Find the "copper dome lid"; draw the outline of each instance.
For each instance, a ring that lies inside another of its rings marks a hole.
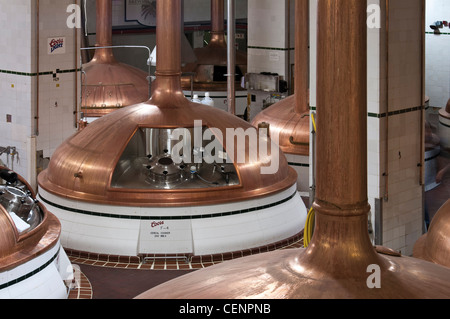
[[[56,245],[59,240],[61,231],[61,226],[59,220],[44,207],[41,203],[37,203],[41,216],[40,222],[28,231],[20,232],[17,226],[17,220],[13,219],[12,215],[15,211],[8,211],[4,206],[3,199],[0,208],[0,272],[7,271],[27,262],[32,259],[41,255]],[[17,190],[27,190],[32,198],[36,199],[35,194],[30,186],[21,176],[17,175],[17,181],[12,185],[7,187],[18,187]],[[0,170],[8,170],[4,167],[0,167]]]
[[[448,119],[450,119],[450,99],[449,99],[445,108],[442,108],[439,112],[440,116],[444,117]]]
[[[449,238],[450,230],[450,199],[441,207],[433,218],[428,233],[424,234],[416,243],[414,247],[413,257],[425,260],[447,267],[450,267],[450,236]]]
[[[121,160],[128,151],[135,138],[139,139],[140,134],[153,134],[155,130],[171,130],[179,128],[192,128],[199,119],[203,126],[212,130],[215,136],[221,132],[223,136],[223,145],[227,145],[226,129],[250,130],[254,129],[250,124],[231,114],[206,106],[190,102],[183,94],[181,87],[180,20],[181,15],[178,1],[157,2],[157,17],[164,17],[164,23],[157,28],[157,40],[158,60],[152,98],[147,102],[120,109],[97,120],[64,142],[55,152],[51,159],[48,169],[42,172],[38,178],[39,186],[49,192],[66,198],[111,205],[139,206],[154,207],[204,205],[244,200],[278,193],[296,184],[297,174],[288,165],[286,159],[277,146],[273,144],[272,153],[264,158],[251,159],[250,153],[258,151],[258,143],[248,145],[235,142],[234,149],[225,149],[227,155],[235,154],[230,169],[235,170],[236,183],[222,187],[165,189],[151,189],[152,183],[143,182],[140,186],[125,184],[116,181],[121,177],[116,174],[121,167]],[[261,174],[267,159],[278,164],[278,169],[275,173]],[[146,167],[132,159],[127,167],[136,168],[136,177],[143,176]],[[246,154],[248,160],[242,163],[236,159],[239,154]],[[270,144],[270,139],[260,137],[259,141],[264,140]],[[143,156],[161,154],[149,154],[144,151]],[[168,169],[165,176],[170,175]]]
[[[317,194],[314,205],[316,213],[316,227],[312,241],[307,249],[292,249],[237,259],[191,273],[160,285],[137,297],[153,299],[238,299],[251,298],[296,299],[305,298],[314,299],[331,298],[335,299],[408,298],[450,298],[450,269],[417,259],[405,257],[387,248],[373,248],[368,233],[368,213],[370,209],[367,197],[367,150],[366,29],[366,3],[359,0],[319,0],[318,49],[318,117],[317,142],[318,163]],[[342,106],[335,113],[335,105]]]
[[[270,125],[270,133],[279,134],[279,145],[282,151],[287,154],[291,154],[309,156],[310,130],[309,105],[309,92],[308,88],[309,74],[309,4],[306,0],[302,2],[297,2],[295,10],[296,32],[295,69],[295,94],[275,104],[260,112],[251,123],[256,127],[262,123],[266,123]]]
[[[100,117],[122,107],[146,101],[149,97],[149,83],[147,79],[149,74],[141,70],[130,65],[118,62],[113,55],[112,48],[104,48],[100,49],[96,49],[93,59],[82,67],[84,72],[82,90],[82,103],[81,107],[82,111],[86,117]],[[97,10],[97,30],[96,47],[112,47],[112,2],[108,0],[96,0]]]
[[[206,47],[194,49],[194,53],[197,58],[197,62],[188,64],[183,68],[183,72],[193,72],[195,73],[193,86],[194,90],[209,91],[227,91],[227,78],[226,78],[228,58],[227,51],[227,43],[225,39],[224,14],[224,0],[211,0],[211,18],[212,22],[211,39],[209,43]],[[247,71],[247,53],[238,50],[236,53],[236,68],[241,76],[245,75]],[[190,79],[186,77],[182,79],[182,87],[187,90],[191,90],[191,84]],[[235,80],[240,83],[240,76]],[[240,84],[237,88],[239,90]]]

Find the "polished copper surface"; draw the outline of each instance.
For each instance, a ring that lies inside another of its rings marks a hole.
[[[42,223],[38,227],[27,233],[20,235],[9,213],[0,204],[0,273],[14,268],[44,253],[56,245],[60,237],[61,227],[59,220],[52,214],[40,203],[39,204],[44,216]],[[34,199],[35,195],[28,183],[20,176],[18,176],[20,181],[25,184],[32,193]],[[1,170],[6,168],[0,167]]]
[[[445,118],[450,119],[450,99],[449,99],[445,108],[442,108],[439,112],[440,116],[444,117]]]
[[[182,70],[184,72],[195,72],[193,87],[195,91],[206,91],[210,92],[217,91],[227,91],[227,81],[213,81],[206,75],[210,73],[211,67],[217,66],[222,67],[226,74],[228,57],[227,52],[227,43],[225,38],[224,9],[224,0],[211,0],[211,18],[212,24],[211,35],[211,39],[209,43],[206,47],[194,49],[194,53],[197,57],[197,61],[186,65]],[[241,71],[244,76],[247,71],[247,53],[237,50],[236,53],[236,65]],[[188,77],[182,77],[182,86],[184,90],[191,90],[191,79]],[[240,78],[236,86],[236,90],[243,90],[240,85]]]
[[[234,164],[241,184],[225,188],[173,190],[128,189],[111,187],[111,181],[114,170],[129,141],[139,127],[154,128],[168,128],[193,127],[195,120],[201,120],[204,126],[215,128],[223,133],[224,145],[226,145],[226,130],[240,128],[245,130],[253,128],[250,124],[226,112],[204,105],[193,103],[186,99],[182,92],[181,83],[180,23],[181,11],[179,1],[158,1],[157,10],[157,21],[165,21],[157,27],[157,50],[158,58],[152,98],[147,102],[127,107],[116,111],[95,121],[63,143],[55,152],[51,159],[48,169],[42,172],[38,178],[39,186],[49,192],[62,197],[89,202],[115,205],[160,207],[217,204],[251,199],[278,193],[296,184],[297,176],[296,172],[289,167],[285,157],[281,152],[273,152],[268,157],[273,161],[279,161],[279,170],[273,174],[261,174],[261,168],[266,165],[260,160],[237,163],[236,156],[244,151],[247,155],[258,150],[258,145],[234,145]]]
[[[414,249],[413,256],[425,260],[447,267],[450,267],[450,199],[438,210],[431,223],[428,233],[424,234],[415,244]]]
[[[275,104],[260,112],[251,123],[256,126],[263,122],[270,124],[270,130],[271,134],[279,134],[279,145],[282,151],[287,154],[291,154],[309,156],[310,148],[310,130],[309,103],[309,8],[309,0],[297,0],[295,4],[295,23],[296,27],[295,48],[295,94]]]
[[[115,59],[112,48],[95,49],[95,54],[92,60],[83,66],[84,76],[83,74],[82,97],[82,104],[81,109],[86,117],[101,117],[119,108],[149,100],[149,83],[147,79],[149,74],[139,69],[120,62]],[[96,0],[97,16],[97,24],[96,47],[107,47],[112,46],[112,1],[108,0]]]
[[[366,2],[358,0],[318,0],[318,115],[317,146],[318,160],[317,193],[313,206],[316,213],[316,228],[309,248],[270,253],[234,260],[172,280],[138,296],[137,299],[156,298],[210,299],[257,298],[298,299],[302,298],[317,299],[351,299],[450,298],[450,269],[414,258],[399,256],[387,249],[373,248],[368,233],[368,213],[370,209],[367,197],[367,158],[366,33]]]

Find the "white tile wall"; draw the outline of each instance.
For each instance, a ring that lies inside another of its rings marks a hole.
[[[0,157],[1,160],[10,167],[16,169],[21,173],[26,173],[27,153],[27,137],[30,136],[31,128],[31,115],[32,79],[28,76],[12,74],[0,73],[0,99],[2,103],[0,106],[0,145],[5,147],[10,146],[16,147],[19,155],[14,157],[14,162],[12,162],[12,157],[5,154]],[[3,31],[0,37],[0,49],[2,53],[2,59],[0,59],[0,70],[12,71],[29,73],[32,72],[32,67],[33,59],[30,53],[32,49],[31,41],[32,35],[32,22],[31,15],[33,11],[33,3],[25,0],[13,1],[0,0],[0,27]],[[7,115],[11,115],[12,120],[9,124],[6,120]]]
[[[294,64],[294,58],[289,49],[295,47],[294,34],[294,1],[289,0],[292,10],[288,11],[288,1],[282,0],[248,0],[248,47],[248,73],[268,72],[277,73],[285,78],[285,80],[289,80],[289,55],[290,57],[290,64]],[[286,16],[288,12],[291,16],[290,25]]]
[[[28,40],[32,38],[33,28],[31,15],[34,10],[34,1],[24,0],[12,1],[0,0],[0,25],[2,32],[0,39],[0,49],[2,53],[2,58],[0,62],[0,70],[11,70],[23,72],[31,72],[32,69],[31,64],[32,58],[29,54],[31,47],[31,42]]]
[[[422,233],[423,219],[422,187],[420,183],[420,170],[417,166],[421,159],[421,119],[419,110],[378,119],[369,118],[368,124],[369,130],[369,194],[377,194],[370,188],[377,187],[381,199],[386,191],[385,185],[386,179],[381,175],[388,170],[388,200],[383,202],[383,244],[401,252],[406,255],[411,255],[414,244]],[[388,106],[389,112],[416,107],[422,105],[421,98],[422,73],[421,64],[421,43],[422,31],[420,27],[421,15],[421,1],[394,0],[390,2],[389,65],[389,77]],[[371,159],[371,149],[376,144],[375,137],[379,135],[379,156],[378,171],[376,167],[376,160]],[[380,67],[380,91],[386,84],[386,75],[381,71],[384,67]],[[380,97],[379,113],[386,113],[386,105],[383,103],[384,99]],[[385,37],[381,36],[379,51],[382,57],[386,48],[383,43]],[[388,159],[388,168],[385,167],[386,146]],[[390,124],[387,136],[386,123]],[[373,101],[372,108],[376,105],[374,97]],[[378,186],[375,181],[378,173]],[[380,121],[378,126],[373,122]],[[369,90],[376,88],[374,84]],[[385,96],[382,92],[379,97]]]
[[[0,48],[3,56],[0,62],[0,70],[20,72],[25,74],[12,74],[0,73],[0,99],[3,103],[0,107],[0,146],[15,146],[19,154],[13,166],[10,158],[9,165],[33,185],[36,172],[34,157],[30,152],[36,149],[36,142],[33,138],[36,132],[36,89],[37,79],[36,38],[37,34],[36,25],[36,0],[30,1],[26,0],[12,1],[0,0],[0,28],[9,32],[3,32],[0,38]],[[54,82],[51,75],[40,75],[39,80],[39,134],[37,141],[38,150],[44,150],[45,156],[50,156],[56,147],[75,130],[74,116],[75,100],[75,83],[76,79],[74,73],[59,74],[60,82]],[[40,50],[39,72],[51,72],[57,69],[64,70],[75,69],[78,62],[75,58],[75,30],[67,28],[67,6],[74,2],[69,0],[41,0],[39,9],[40,17],[39,32]],[[59,55],[47,55],[47,38],[56,36],[66,38],[66,53]],[[8,157],[4,155],[0,157],[4,163],[8,164]],[[11,123],[6,122],[7,113],[13,117]],[[56,101],[59,108],[54,107]]]

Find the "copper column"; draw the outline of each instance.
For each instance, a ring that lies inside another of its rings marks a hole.
[[[228,14],[227,26],[228,28],[227,50],[228,54],[228,112],[234,115],[236,112],[235,89],[236,57],[235,34],[235,0],[227,0]]]
[[[367,81],[366,73],[367,55],[366,43],[367,39],[366,12],[366,2],[358,0],[321,0],[318,6],[321,21],[325,21],[329,23],[318,23],[317,78],[317,110],[318,117],[317,140],[317,187],[313,207],[316,212],[316,227],[307,259],[327,254],[329,260],[336,262],[343,258],[356,261],[352,256],[356,256],[367,265],[379,263],[377,256],[374,251],[368,235],[368,214],[370,207],[368,203],[367,190]],[[354,276],[358,271],[349,264],[344,268],[339,268],[341,275]],[[337,266],[325,263],[318,267],[332,267],[327,270],[333,273]],[[339,111],[335,112],[338,105]]]
[[[112,46],[112,0],[96,0],[96,47],[105,47]],[[111,63],[116,62],[111,47],[106,49],[97,49],[94,56],[93,61],[100,61],[106,63]]]
[[[209,42],[213,43],[214,42],[225,43],[225,34],[224,11],[224,0],[212,0],[211,3],[211,41]]]
[[[317,100],[318,115],[317,144],[317,167],[321,167],[317,173],[317,191],[316,210],[327,215],[344,217],[365,216],[368,211],[367,182],[367,113],[366,42],[367,36],[366,17],[360,12],[365,12],[367,4],[363,1],[319,1],[319,8],[322,21],[327,21],[331,24],[318,24],[317,81],[318,85]],[[339,112],[335,111],[338,104]]]
[[[179,0],[165,0],[158,2],[157,9],[157,19],[165,18],[163,23],[157,21],[156,36],[156,45],[158,61],[155,73],[156,77],[152,99],[153,103],[163,105],[170,105],[176,104],[175,97],[181,102],[186,102],[181,87],[181,21],[181,6]]]
[[[295,4],[295,30],[296,34],[295,39],[295,80],[294,89],[296,100],[295,113],[302,114],[309,112],[309,60],[309,15],[309,0],[297,0]]]

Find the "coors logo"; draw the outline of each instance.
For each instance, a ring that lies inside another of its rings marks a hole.
[[[51,54],[64,54],[65,52],[65,38],[63,37],[58,37],[56,38],[49,38],[48,41],[48,53]]]

